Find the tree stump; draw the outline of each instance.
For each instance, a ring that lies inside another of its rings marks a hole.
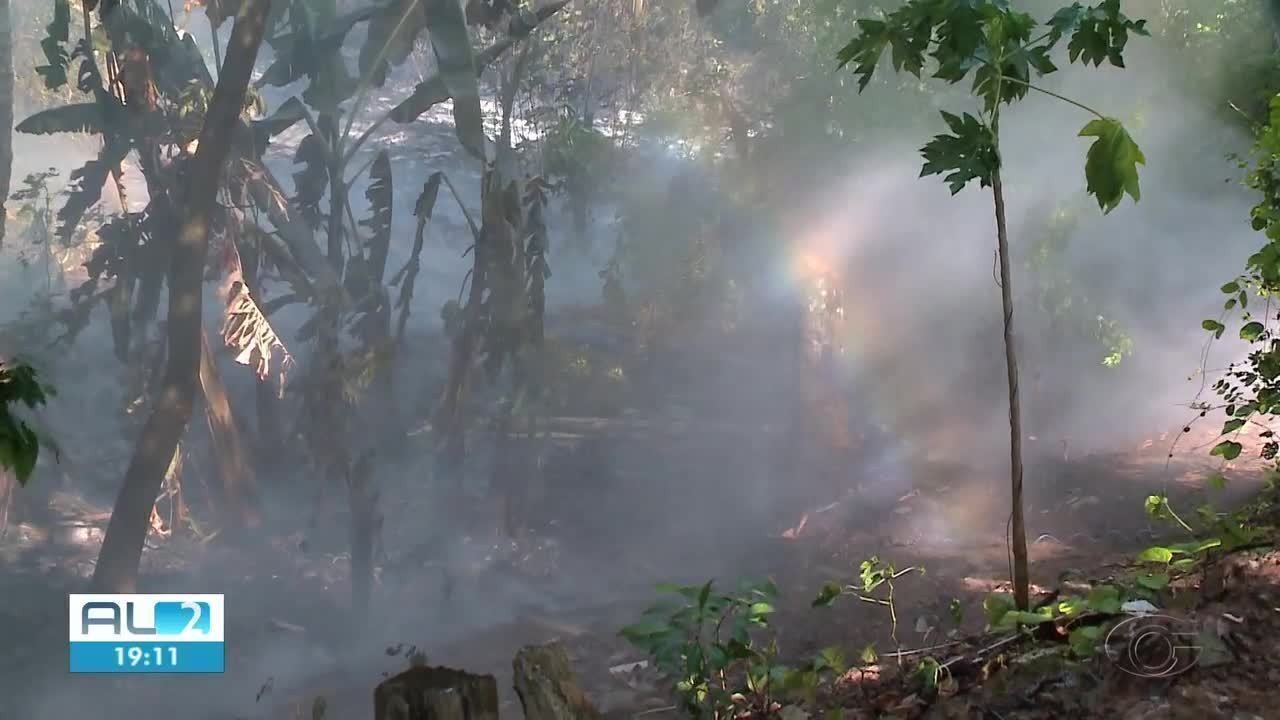
[[[593,706],[577,683],[564,647],[556,642],[545,645],[525,647],[518,651],[513,661],[514,685],[524,712],[525,720],[601,720],[601,713]]]
[[[442,667],[414,667],[379,684],[374,692],[375,720],[498,720],[498,696],[496,679],[491,675],[475,675],[458,670]]]

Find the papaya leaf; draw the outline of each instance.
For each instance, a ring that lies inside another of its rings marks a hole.
[[[25,486],[32,474],[37,463],[42,443],[41,438],[28,424],[12,413],[11,407],[20,406],[33,410],[45,405],[54,394],[53,389],[41,384],[34,369],[23,363],[8,365],[0,362],[0,469],[12,470],[20,486]],[[56,447],[45,441],[56,453]]]
[[[1120,0],[1103,0],[1098,5],[1084,9],[1077,3],[1060,11],[1050,22],[1059,38],[1064,32],[1072,33],[1068,45],[1069,58],[1073,63],[1079,61],[1087,65],[1099,66],[1105,61],[1116,67],[1124,68],[1123,53],[1130,33],[1142,36],[1149,36],[1145,20],[1132,21],[1120,12]]]
[[[976,178],[982,187],[990,186],[999,161],[994,140],[988,127],[969,113],[959,116],[943,111],[941,115],[953,134],[937,135],[920,150],[926,162],[921,171],[921,177],[947,173],[944,178],[953,196]]]
[[[1078,136],[1096,138],[1086,154],[1085,172],[1088,192],[1095,196],[1104,214],[1117,208],[1126,193],[1136,202],[1140,200],[1140,189],[1137,165],[1145,165],[1146,160],[1142,152],[1119,121],[1108,118],[1100,118],[1087,123]]]

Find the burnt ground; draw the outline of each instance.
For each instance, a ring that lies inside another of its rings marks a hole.
[[[331,534],[282,518],[256,537],[153,539],[145,558],[144,591],[225,592],[228,600],[229,671],[222,677],[71,677],[65,672],[65,597],[88,573],[105,518],[100,509],[62,494],[52,494],[47,516],[13,528],[3,544],[5,601],[0,613],[0,635],[7,647],[0,673],[6,696],[0,716],[39,719],[69,716],[123,718],[178,710],[188,717],[292,717],[324,696],[332,718],[369,717],[373,685],[407,663],[395,644],[413,645],[435,663],[497,674],[501,687],[509,687],[510,658],[521,645],[558,639],[566,644],[589,695],[615,717],[665,713],[671,699],[649,680],[608,670],[644,658],[615,634],[653,600],[657,582],[773,577],[784,594],[776,623],[783,655],[799,657],[826,646],[891,648],[884,609],[855,602],[817,611],[809,603],[823,582],[856,578],[858,562],[872,554],[928,573],[906,578],[898,586],[899,639],[906,649],[937,644],[945,627],[964,633],[982,630],[981,599],[1008,576],[1003,476],[953,465],[913,464],[907,487],[889,497],[853,494],[780,520],[751,510],[741,493],[725,492],[723,482],[705,493],[689,492],[700,472],[746,478],[759,430],[687,427],[676,421],[657,423],[576,420],[567,451],[549,469],[545,499],[532,511],[530,536],[514,546],[485,531],[459,537],[435,554],[387,539],[389,558],[380,570],[371,619],[357,628],[346,609],[347,587],[340,518],[329,518]],[[1143,498],[1167,488],[1176,507],[1191,507],[1201,501],[1216,466],[1193,444],[1168,459],[1169,437],[1157,438],[1113,455],[1042,459],[1028,467],[1028,510],[1033,582],[1047,590],[1066,577],[1103,577],[1117,572],[1164,530],[1144,514]],[[1241,464],[1215,502],[1222,506],[1240,502],[1258,488],[1260,468]],[[449,532],[440,515],[408,503],[400,508],[419,538]],[[1251,606],[1234,614],[1264,629],[1276,620],[1254,585],[1244,583]],[[1248,696],[1228,667],[1216,690],[1179,690],[1223,708],[1222,694]],[[491,509],[479,504],[446,512],[472,528],[493,527]],[[1135,708],[1159,688],[1153,684],[1124,690]],[[916,712],[907,692],[884,690],[903,713]],[[960,628],[947,619],[952,597],[966,608]],[[736,434],[738,441],[708,441],[704,433]],[[509,692],[504,713],[519,712]],[[452,590],[444,588],[444,568],[450,568]],[[1095,717],[1166,717],[1102,713]],[[1274,570],[1274,559],[1263,558],[1259,567]]]

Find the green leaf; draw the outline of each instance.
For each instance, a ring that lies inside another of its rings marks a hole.
[[[619,632],[620,636],[636,645],[644,643],[654,637],[672,631],[672,625],[655,619],[647,619],[621,628]]]
[[[1016,604],[1013,596],[1005,593],[991,593],[984,598],[983,607],[988,624],[995,626],[1001,622],[1006,614],[1016,609]]]
[[[828,607],[842,594],[842,586],[834,582],[827,582],[821,589],[818,595],[812,602],[812,607]]]
[[[1242,427],[1246,424],[1246,420],[1239,418],[1234,418],[1225,422],[1221,434],[1224,435],[1234,432]]]
[[[1223,285],[1220,289],[1222,293],[1232,295],[1240,291],[1239,282],[1233,281]]]
[[[30,410],[43,406],[52,395],[52,390],[40,384],[35,370],[29,366],[21,363],[8,366],[0,363],[0,470],[12,470],[20,486],[25,486],[33,473],[38,461],[42,441],[35,431],[12,413],[12,406],[24,406]],[[57,448],[46,440],[44,444],[49,445],[57,458]]]
[[[1263,335],[1265,328],[1261,322],[1253,321],[1246,324],[1241,328],[1240,333],[1241,339],[1251,342],[1255,341]]]
[[[1142,36],[1148,35],[1145,20],[1132,21],[1120,12],[1120,0],[1104,0],[1097,5],[1089,8],[1081,8],[1077,3],[1058,12],[1050,22],[1052,29],[1051,41],[1055,42],[1066,33],[1071,35],[1068,45],[1069,57],[1072,62],[1081,61],[1086,64],[1099,65],[1105,61],[1117,67],[1124,67],[1123,53],[1130,33]]]
[[[887,24],[883,21],[871,19],[859,19],[855,24],[858,33],[837,53],[838,69],[842,69],[850,63],[855,63],[854,72],[858,79],[859,93],[869,85],[880,59],[890,42],[890,38]]]
[[[1137,560],[1141,562],[1167,564],[1173,557],[1173,552],[1168,548],[1160,546],[1154,546],[1146,549],[1138,555]]]
[[[714,580],[708,580],[699,590],[697,600],[697,605],[700,610],[706,610]]]
[[[1089,608],[1085,599],[1078,597],[1072,596],[1063,599],[1058,602],[1057,607],[1059,613],[1065,616],[1071,617],[1082,613]]]
[[[1210,456],[1220,456],[1229,461],[1235,460],[1241,453],[1243,449],[1241,443],[1233,441],[1223,441],[1216,445],[1210,452]]]
[[[1221,472],[1217,472],[1209,477],[1207,483],[1213,490],[1224,490],[1229,482]],[[1238,421],[1242,424],[1243,424],[1243,421]]]
[[[717,672],[725,668],[729,665],[730,659],[729,653],[726,647],[719,645],[712,645],[709,649],[707,655],[707,660],[711,671]]]
[[[860,653],[860,661],[865,665],[871,665],[877,663],[878,655],[873,644],[867,644]]]
[[[1167,587],[1170,581],[1168,574],[1164,573],[1158,573],[1154,574],[1144,574],[1140,575],[1136,578],[1136,582],[1141,586],[1148,589],[1158,591]]]
[[[1099,641],[1102,636],[1102,629],[1097,626],[1081,626],[1071,632],[1068,639],[1071,650],[1077,657],[1086,658],[1092,656],[1097,650]]]
[[[944,111],[940,113],[952,132],[948,134],[938,135],[921,149],[925,162],[921,171],[921,177],[944,174],[953,196],[973,180],[978,180],[981,187],[990,186],[999,161],[994,139],[989,128],[974,116],[967,113],[960,117]]]
[[[1121,607],[1120,592],[1117,587],[1110,585],[1101,585],[1092,587],[1086,599],[1087,606],[1096,612],[1111,614],[1118,612]]]
[[[1208,538],[1203,540],[1169,546],[1171,550],[1179,554],[1188,554],[1195,555],[1221,546],[1221,541],[1217,538]]]
[[[997,627],[1006,628],[1014,627],[1020,625],[1037,625],[1054,620],[1051,616],[1039,613],[1027,612],[1014,610],[1004,614],[1004,615],[996,625]]]
[[[847,665],[843,649],[837,646],[833,646],[822,649],[815,660],[815,669],[829,669],[836,673],[842,673],[847,669]]]
[[[959,599],[955,598],[951,598],[948,603],[948,610],[953,622],[958,625],[962,623],[963,619],[963,607]]]
[[[1204,320],[1201,325],[1204,330],[1214,333],[1215,338],[1220,338],[1225,330],[1225,326],[1220,322],[1213,320]]]
[[[1136,202],[1140,200],[1140,188],[1137,166],[1146,164],[1144,155],[1120,122],[1109,118],[1100,118],[1087,123],[1078,136],[1096,138],[1087,152],[1085,167],[1087,191],[1095,196],[1104,214],[1117,208],[1126,193]]]
[[[1155,495],[1150,495],[1145,499],[1144,508],[1147,515],[1153,517],[1158,517],[1164,513],[1166,501],[1163,497]]]

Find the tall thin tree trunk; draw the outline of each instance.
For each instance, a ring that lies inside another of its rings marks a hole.
[[[10,0],[0,0],[0,247],[3,246],[7,217],[5,204],[10,192],[13,159],[14,91],[14,81],[12,16],[10,10]]]
[[[11,512],[15,502],[17,487],[16,479],[11,472],[0,468],[0,540],[4,539],[8,530]]]
[[[1013,324],[1013,297],[1005,205],[1001,176],[998,168],[994,171],[992,183],[996,218],[1005,351],[1009,396],[1011,480],[1011,537],[1013,560],[1013,580],[1016,606],[1021,610],[1029,610],[1029,576],[1023,500],[1022,431],[1018,372]]]
[[[221,178],[265,28],[271,0],[244,0],[234,23],[226,59],[201,129],[197,153],[191,158],[183,209],[185,216],[173,252],[169,276],[168,359],[164,380],[137,444],[112,513],[92,580],[93,587],[100,592],[136,592],[139,566],[148,527],[148,519],[174,451],[189,422],[197,391],[201,351],[203,274],[209,243],[209,227]]]

